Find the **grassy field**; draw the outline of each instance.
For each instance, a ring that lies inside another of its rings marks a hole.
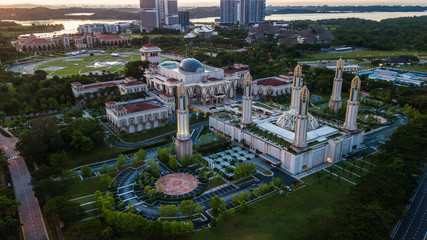
[[[104,191],[107,189],[102,188],[101,183],[100,185],[99,177],[94,177],[96,178],[92,178],[80,181],[80,182],[68,185],[66,191],[64,195],[66,198],[71,199],[80,197],[92,194],[97,190]],[[85,199],[87,203],[87,200],[93,201],[89,198],[85,198]]]
[[[223,179],[222,177],[217,177],[219,176],[215,177],[211,180],[210,185],[208,189],[209,190],[226,183]]]
[[[325,179],[320,179],[320,183],[315,176],[310,176],[302,180],[309,182],[309,186],[303,188],[287,196],[276,195],[250,206],[248,213],[238,213],[233,217],[224,221],[224,223],[215,229],[209,229],[198,232],[183,239],[204,239],[208,240],[213,239],[231,239],[235,240],[252,239],[296,239],[300,236],[309,217],[318,212],[326,212],[331,211],[331,207],[335,199],[339,196],[348,192],[352,185],[344,181],[337,182],[336,177],[330,180],[327,188]]]
[[[113,57],[108,54],[103,55],[99,55],[83,57],[77,57],[66,59],[62,59],[44,63],[41,64],[36,67],[35,70],[44,70],[52,76],[69,76],[77,74],[81,74],[90,72],[99,71],[117,72],[122,70],[123,66],[98,67],[94,67],[92,64],[99,61],[112,60],[120,60],[125,62],[139,60],[141,55],[137,54],[132,54],[126,55],[119,57]],[[72,59],[74,61],[69,61]]]
[[[359,51],[342,53],[332,53],[328,54],[320,53],[308,54],[303,57],[298,59],[299,60],[320,60],[337,59],[341,58],[345,59],[366,58],[380,58],[397,56],[402,55],[414,54],[418,56],[426,56],[427,52],[411,51],[389,51],[369,50],[363,50]]]
[[[425,64],[423,65],[407,66],[403,66],[399,68],[401,69],[416,71],[427,72],[427,64]]]
[[[82,152],[74,155],[70,156],[68,161],[62,162],[61,167],[65,169],[69,169],[83,165],[98,162],[115,158],[122,152],[126,150],[126,149],[119,148],[115,147],[110,147],[106,144],[97,147],[93,150],[87,153]]]

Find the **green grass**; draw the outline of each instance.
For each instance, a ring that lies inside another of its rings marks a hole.
[[[115,158],[122,152],[126,150],[126,149],[114,147],[110,147],[106,144],[104,143],[103,145],[97,146],[91,151],[87,153],[83,152],[77,153],[72,154],[69,158],[68,161],[62,163],[61,166],[65,169],[71,169],[82,165],[87,164],[98,162]]]
[[[310,185],[292,193],[288,197],[277,195],[254,204],[250,206],[248,213],[237,212],[235,216],[224,221],[224,223],[215,229],[209,229],[198,232],[182,239],[201,239],[212,240],[221,239],[239,240],[254,239],[258,240],[269,239],[298,239],[301,235],[305,225],[310,223],[306,222],[310,216],[319,212],[330,212],[332,204],[336,198],[348,192],[351,186],[348,182],[342,181],[330,180],[327,188],[326,181],[323,177],[319,183],[317,178],[312,175],[304,179]],[[121,238],[124,239],[133,239],[131,238]]]
[[[209,188],[206,190],[212,189],[216,187],[226,183],[224,179],[221,177],[217,177],[219,176],[215,177],[210,181],[210,183]]]
[[[375,58],[390,57],[402,55],[415,54],[419,56],[423,56],[427,55],[427,52],[409,51],[390,51],[370,50],[361,50],[361,51],[341,53],[332,53],[328,54],[320,53],[316,53],[308,55],[307,55],[297,60],[316,60],[321,59],[325,60],[343,58],[343,59],[366,58]]]
[[[398,68],[402,69],[416,71],[427,72],[427,64],[423,64],[425,65],[420,65],[408,66],[404,66]]]
[[[128,62],[129,61],[135,61],[140,59],[140,54],[130,54],[125,56],[117,57],[113,57],[108,54],[101,55],[89,56],[86,57],[78,56],[70,59],[83,59],[80,61],[71,61],[57,60],[40,64],[36,68],[36,70],[41,70],[52,67],[64,67],[64,69],[59,69],[54,71],[46,70],[46,72],[53,76],[68,76],[90,72],[95,71],[100,71],[117,72],[123,70],[123,66],[100,67],[96,68],[91,66],[91,64],[97,61],[114,60],[120,60]]]
[[[101,186],[99,179],[99,177],[95,177],[95,178],[86,179],[79,182],[67,185],[67,188],[64,195],[66,198],[71,199],[88,195],[93,194],[93,193],[98,190],[103,191],[107,190]],[[88,202],[93,200],[89,198],[84,198],[85,202]]]
[[[177,130],[177,127],[176,122],[175,122],[159,127],[150,129],[139,132],[128,134],[123,134],[119,137],[124,141],[129,142],[137,142],[146,140],[154,137],[172,132]],[[197,124],[208,120],[208,117],[200,117],[200,115],[198,119],[190,119],[190,125]]]

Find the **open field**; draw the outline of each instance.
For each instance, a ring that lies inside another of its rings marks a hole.
[[[308,55],[308,54],[296,60],[322,60],[337,59],[341,58],[345,59],[366,58],[381,58],[397,56],[402,55],[414,54],[418,56],[427,56],[427,52],[417,51],[390,51],[370,50],[362,50],[360,51],[340,53],[331,53],[327,54],[321,53],[315,53]]]
[[[40,64],[34,70],[42,70],[46,71],[49,75],[54,76],[69,76],[77,74],[83,74],[91,72],[100,72],[104,71],[113,72],[118,72],[122,70],[124,66],[124,64],[130,61],[135,61],[140,59],[140,54],[125,54],[119,57],[113,57],[108,54],[103,55],[87,56],[77,56],[72,58],[56,60]],[[123,64],[120,65],[104,66],[95,66],[94,63],[107,60],[114,61],[119,61]]]

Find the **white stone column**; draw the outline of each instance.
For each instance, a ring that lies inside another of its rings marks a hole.
[[[357,120],[359,104],[359,99],[361,83],[360,78],[357,76],[352,80],[349,99],[347,103],[347,108],[345,121],[343,126],[345,130],[350,131],[356,131],[357,129]]]

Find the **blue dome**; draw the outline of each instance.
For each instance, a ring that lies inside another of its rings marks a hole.
[[[185,59],[180,63],[179,68],[180,70],[188,72],[203,72],[203,66],[201,62],[193,58],[189,58]]]

